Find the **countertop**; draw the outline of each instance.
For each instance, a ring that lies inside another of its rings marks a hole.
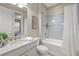
[[[0,49],[0,55],[1,55],[8,52],[18,48],[27,44],[29,44],[37,40],[37,39],[29,41],[25,40],[17,40],[17,41],[13,43],[9,43],[5,46],[1,48]]]

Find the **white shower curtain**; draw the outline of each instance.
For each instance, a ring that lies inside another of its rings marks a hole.
[[[78,14],[77,9],[77,4],[67,4],[66,6],[65,4],[64,11],[64,32],[63,45],[63,52],[68,56],[73,56],[77,55],[77,51],[78,47],[77,49],[77,41],[78,43],[77,39],[78,40],[77,36],[78,38],[77,33],[78,35],[77,30],[77,18],[78,20],[77,15],[78,17],[77,12]]]

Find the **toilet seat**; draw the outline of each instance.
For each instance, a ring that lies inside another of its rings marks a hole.
[[[37,51],[39,51],[41,53],[47,53],[48,52],[48,48],[47,47],[43,45],[39,45],[38,47],[37,45]]]

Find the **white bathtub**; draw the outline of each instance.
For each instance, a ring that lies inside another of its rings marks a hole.
[[[62,48],[62,40],[59,40],[47,38],[42,40],[42,44],[47,46],[49,50],[49,53],[52,55],[60,56],[64,55]]]
[[[48,39],[44,39],[42,42],[53,45],[60,46],[61,48],[62,44],[62,40],[53,39],[47,38]]]

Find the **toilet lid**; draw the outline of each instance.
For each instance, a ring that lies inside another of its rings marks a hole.
[[[44,50],[45,51],[46,50],[47,52],[48,48],[47,47],[43,45],[40,45],[36,48],[39,50]]]

